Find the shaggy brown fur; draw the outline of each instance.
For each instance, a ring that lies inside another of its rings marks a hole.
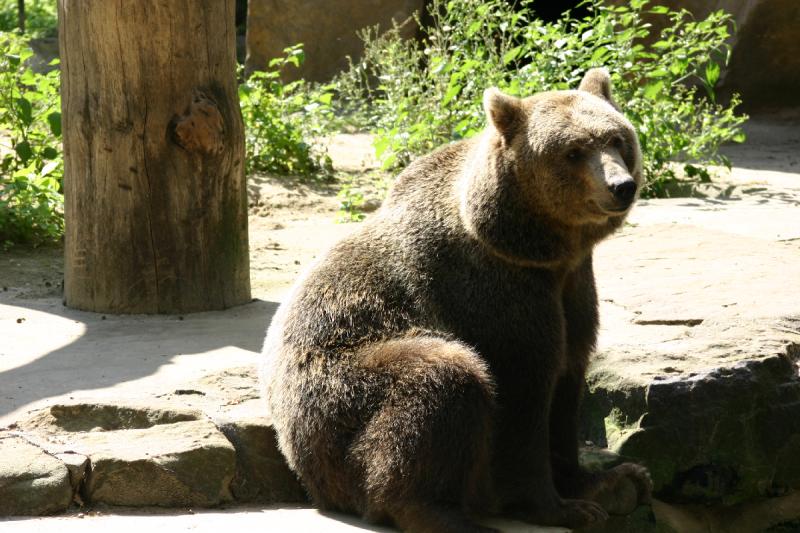
[[[608,72],[592,69],[578,91],[542,93],[520,101],[490,88],[483,99],[490,126],[477,138],[447,146],[413,163],[401,174],[381,210],[354,235],[333,247],[299,282],[273,321],[264,350],[266,392],[282,451],[318,506],[355,513],[411,531],[458,532],[485,530],[467,518],[473,513],[507,512],[534,523],[578,527],[607,518],[606,511],[588,497],[607,503],[621,481],[636,484],[640,501],[650,496],[646,470],[630,463],[607,473],[590,475],[578,468],[577,410],[587,363],[597,333],[597,299],[592,268],[592,247],[622,224],[641,178],[640,150],[632,125],[612,106]],[[629,510],[635,502],[610,503],[614,510]]]

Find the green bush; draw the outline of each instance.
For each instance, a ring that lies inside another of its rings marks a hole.
[[[58,70],[43,74],[34,73],[26,64],[33,53],[19,36],[11,33],[0,33],[0,49],[4,50],[0,58],[0,246],[6,247],[14,243],[41,244],[59,239],[63,232],[63,221],[61,121]]]
[[[56,0],[25,0],[25,24],[26,34],[44,37],[51,37],[57,34],[57,13]],[[15,31],[18,27],[18,0],[0,0],[0,32]]]
[[[280,73],[285,68],[297,67],[304,61],[301,44],[285,49],[286,57],[272,59],[266,71],[255,71],[239,86],[239,96],[246,132],[247,170],[306,176],[325,174],[331,170],[331,163],[326,150],[319,141],[332,115],[330,86],[313,87],[303,80],[285,83],[281,80]]]
[[[345,107],[376,133],[375,149],[385,168],[405,166],[413,157],[426,153],[442,143],[475,135],[483,127],[484,117],[480,103],[484,89],[494,85],[511,94],[523,97],[544,90],[576,88],[587,68],[605,65],[612,73],[615,96],[639,133],[644,154],[647,195],[663,195],[679,169],[673,162],[684,164],[688,178],[703,181],[709,176],[698,164],[730,164],[717,148],[725,141],[742,141],[744,137],[739,127],[746,118],[733,112],[739,101],[735,96],[729,105],[718,105],[713,90],[730,51],[725,43],[733,26],[730,16],[718,10],[702,21],[694,20],[686,10],[672,11],[663,7],[648,7],[648,0],[632,0],[627,6],[604,6],[600,0],[587,0],[588,16],[579,20],[568,13],[556,22],[548,23],[533,17],[532,0],[520,0],[516,9],[504,0],[432,0],[429,10],[433,23],[425,29],[422,43],[401,39],[398,26],[380,36],[376,28],[362,32],[366,48],[363,58],[335,80]],[[668,24],[658,39],[649,39],[650,27],[644,16],[665,17]]]

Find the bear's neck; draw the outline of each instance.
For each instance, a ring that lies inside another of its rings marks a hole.
[[[567,225],[549,216],[546,210],[533,209],[519,189],[512,162],[490,155],[489,151],[479,145],[465,162],[456,186],[461,221],[468,234],[482,245],[488,253],[517,266],[563,270],[571,270],[588,256],[597,242],[610,233],[619,225],[586,226]]]

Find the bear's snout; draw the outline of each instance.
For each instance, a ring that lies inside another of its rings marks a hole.
[[[612,194],[619,205],[621,210],[627,209],[633,202],[637,189],[637,184],[632,178],[627,180],[609,185],[609,189]]]

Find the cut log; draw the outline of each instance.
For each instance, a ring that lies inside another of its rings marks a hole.
[[[65,166],[65,304],[73,308],[102,312],[131,313],[181,313],[230,307],[250,300],[246,188],[244,170],[244,136],[236,83],[234,0],[60,0],[58,4],[62,78],[62,111]]]

